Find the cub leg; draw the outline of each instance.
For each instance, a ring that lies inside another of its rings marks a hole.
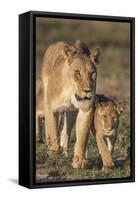
[[[84,167],[88,164],[85,155],[86,157],[86,149],[88,137],[92,120],[93,116],[93,109],[88,109],[90,110],[83,112],[85,111],[80,110],[77,117],[76,126],[76,142],[75,146],[73,162],[72,164],[73,168],[86,168]]]
[[[108,148],[103,135],[100,134],[102,133],[96,133],[96,138],[99,151],[100,154],[102,158],[104,170],[107,171],[105,170],[111,168],[115,165],[114,164],[112,160],[111,154]]]
[[[106,137],[107,146],[111,154],[113,154],[113,152],[116,140],[116,134],[110,137]]]
[[[69,145],[71,133],[73,126],[74,125],[76,120],[77,112],[73,111],[66,111],[64,114],[64,123],[63,128],[61,132],[60,146],[63,148],[63,153],[64,151],[65,156],[68,156],[69,152]]]

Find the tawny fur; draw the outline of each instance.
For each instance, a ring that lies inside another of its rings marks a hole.
[[[126,105],[125,102],[116,102],[109,98],[103,95],[97,95],[97,100],[95,104],[95,110],[93,123],[91,131],[95,133],[96,135],[96,139],[100,155],[101,155],[103,163],[104,170],[106,171],[106,169],[111,168],[114,166],[113,160],[112,159],[112,155],[114,148],[116,140],[117,135],[117,131],[119,124],[119,118],[121,113],[125,108]]]
[[[108,168],[112,168],[114,165],[112,158],[112,155],[117,135],[117,131],[119,123],[119,118],[121,113],[121,111],[122,113],[126,106],[125,102],[115,102],[111,99],[103,95],[96,95],[95,107],[94,112],[94,117],[92,121],[91,122],[91,133],[95,135],[99,151],[99,153],[101,156],[103,163],[103,167],[106,172]],[[69,122],[65,119],[63,129],[61,135],[63,134],[64,136],[64,140],[60,142],[62,146],[65,151],[66,154],[68,154],[68,150],[67,145],[70,142],[66,139],[70,139],[71,131],[75,122],[75,117],[73,116],[77,115],[77,112],[71,112],[67,113],[69,120],[70,118],[69,125],[69,131],[67,131],[68,124],[65,124]]]
[[[44,94],[43,103],[43,108],[45,117],[46,137],[47,145],[49,150],[57,152],[60,150],[60,147],[57,134],[58,130],[57,121],[58,123],[58,113],[67,110],[79,110],[77,118],[76,126],[76,130],[77,136],[74,153],[74,157],[73,168],[81,168],[83,165],[83,160],[85,160],[85,155],[87,140],[90,128],[90,121],[92,120],[93,112],[93,103],[95,95],[96,87],[96,75],[97,77],[96,62],[97,64],[100,56],[97,52],[97,49],[91,53],[86,45],[82,41],[77,41],[74,46],[71,45],[65,42],[58,42],[50,46],[47,50],[45,54],[42,66],[42,77],[43,96]],[[37,97],[37,102],[39,102],[39,97]],[[40,106],[36,105],[36,110]],[[37,111],[36,112],[36,118],[38,118]],[[38,127],[38,125],[35,126]]]

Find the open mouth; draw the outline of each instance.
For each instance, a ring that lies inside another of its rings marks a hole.
[[[88,96],[81,98],[83,97],[81,97],[76,94],[75,93],[75,97],[77,101],[87,100],[91,100],[92,97],[86,97]]]

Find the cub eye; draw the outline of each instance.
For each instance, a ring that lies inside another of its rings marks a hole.
[[[116,115],[115,117],[114,115],[113,120],[115,120],[116,122],[117,118]]]
[[[93,70],[93,72],[91,72],[91,76],[94,81],[96,78],[96,74]]]
[[[75,74],[80,75],[80,71],[79,70],[75,70]]]
[[[107,116],[105,115],[103,116],[106,121],[107,117]]]

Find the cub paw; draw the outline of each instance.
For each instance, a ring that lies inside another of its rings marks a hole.
[[[82,163],[82,167],[80,168],[84,169],[88,169],[90,166],[90,164],[88,160],[84,159],[83,159]]]
[[[103,166],[103,170],[105,174],[109,174],[114,167],[114,163],[111,161],[107,163],[105,163],[107,164]]]

